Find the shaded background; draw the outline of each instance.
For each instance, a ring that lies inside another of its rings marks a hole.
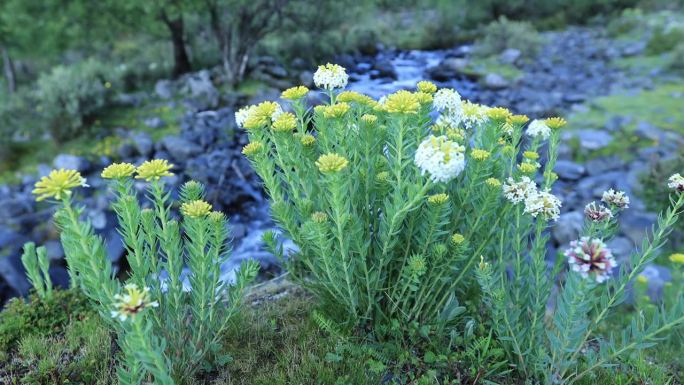
[[[234,125],[234,111],[245,104],[277,98],[281,89],[300,84],[311,86],[315,66],[329,60],[345,66],[352,77],[349,88],[375,96],[414,86],[418,80],[430,79],[445,87],[453,87],[473,102],[505,106],[534,118],[563,115],[569,120],[556,172],[561,176],[555,192],[563,199],[562,216],[552,231],[551,257],[577,235],[582,225],[582,208],[609,187],[628,191],[633,205],[622,217],[622,232],[609,246],[624,259],[666,202],[665,179],[674,172],[684,172],[684,17],[682,2],[622,0],[463,1],[423,0],[416,1],[186,0],[149,2],[136,0],[1,0],[0,5],[0,49],[3,71],[0,80],[0,304],[29,290],[19,258],[23,243],[30,240],[47,246],[54,282],[67,285],[64,255],[51,221],[51,205],[36,203],[30,193],[36,180],[54,168],[78,169],[93,188],[78,191],[94,227],[107,241],[109,255],[123,276],[127,268],[122,245],[99,171],[114,160],[138,164],[150,158],[167,158],[175,164],[172,187],[192,178],[207,184],[209,202],[230,215],[235,243],[234,256],[223,269],[228,280],[241,260],[253,257],[261,262],[263,279],[279,273],[278,261],[260,248],[260,234],[273,227],[259,182],[240,152],[247,139]],[[652,291],[657,292],[669,277],[668,252],[682,251],[682,231],[677,231],[663,256],[645,271]]]

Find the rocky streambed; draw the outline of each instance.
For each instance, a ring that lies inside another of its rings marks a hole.
[[[650,87],[654,79],[625,73],[611,64],[614,59],[638,54],[644,47],[634,43],[620,43],[606,39],[600,29],[571,28],[565,31],[545,33],[547,43],[534,61],[522,61],[520,52],[505,50],[498,59],[501,63],[519,68],[520,76],[510,80],[495,72],[475,75],[466,69],[472,57],[472,46],[462,46],[440,51],[410,51],[382,50],[374,57],[342,55],[336,60],[350,71],[350,88],[376,97],[398,89],[414,87],[417,81],[429,78],[443,86],[456,88],[465,98],[484,104],[505,106],[531,117],[542,117],[580,111],[587,100],[622,89],[638,90]],[[280,89],[299,83],[312,83],[312,72],[287,70],[272,59],[264,58],[256,63],[251,76],[273,86],[251,99],[222,95],[214,85],[220,81],[220,70],[204,70],[176,80],[158,81],[153,92],[121,96],[122,103],[137,103],[142,98],[172,104],[180,98],[187,111],[180,123],[180,133],[154,141],[149,135],[124,131],[117,133],[127,139],[117,150],[119,160],[137,164],[150,158],[166,158],[176,165],[175,176],[168,181],[172,187],[178,187],[187,180],[194,179],[206,184],[208,199],[214,206],[230,215],[234,241],[233,256],[223,268],[224,278],[230,279],[239,263],[246,258],[254,258],[260,262],[266,274],[279,271],[278,260],[261,249],[261,234],[274,226],[268,217],[268,203],[262,193],[258,179],[239,151],[247,141],[245,135],[235,128],[234,112],[240,105],[278,97]],[[63,154],[56,157],[51,165],[39,165],[38,175],[24,175],[20,184],[0,185],[0,304],[12,296],[25,295],[29,288],[19,258],[23,243],[30,240],[45,245],[52,260],[51,274],[56,284],[67,285],[67,277],[63,253],[50,219],[52,211],[49,205],[36,204],[31,194],[34,183],[51,169],[63,167],[79,170],[93,188],[80,191],[88,208],[87,215],[97,232],[107,240],[107,253],[121,272],[126,270],[123,245],[115,227],[116,219],[108,209],[108,198],[99,171],[112,161],[106,157],[92,158]],[[574,163],[575,149],[564,144],[556,170],[560,178],[555,191],[563,201],[563,213],[552,231],[553,246],[550,254],[576,237],[581,227],[583,206],[611,187],[627,191],[632,198],[632,205],[622,218],[623,232],[611,243],[616,255],[626,256],[656,219],[634,195],[640,174],[653,156],[668,157],[674,155],[684,142],[680,136],[644,124],[639,135],[660,140],[661,145],[641,150],[629,163],[616,156],[598,157],[585,164]],[[620,121],[609,127],[589,127],[563,134],[566,142],[577,142],[583,152],[605,148],[619,132]],[[651,266],[647,272],[656,291],[668,275],[667,269]],[[159,117],[151,116],[144,123],[151,126],[162,124]]]

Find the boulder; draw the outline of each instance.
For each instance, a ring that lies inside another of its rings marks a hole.
[[[163,80],[158,80],[155,84],[154,88],[156,95],[163,99],[171,99],[173,96],[173,85],[170,80],[162,79]]]
[[[521,56],[521,51],[517,49],[511,48],[507,48],[499,55],[499,59],[502,63],[511,65],[515,65],[517,63]]]
[[[373,66],[373,70],[372,68],[370,76],[372,79],[383,78],[388,78],[396,80],[398,75],[391,61],[387,60],[377,61]]]
[[[162,128],[166,125],[165,121],[158,117],[152,117],[144,119],[143,123],[148,127],[154,129]]]
[[[483,80],[483,84],[487,89],[494,90],[498,90],[506,88],[509,86],[509,82],[502,76],[496,73],[489,73],[485,75]]]
[[[53,166],[57,169],[69,169],[78,171],[84,174],[90,168],[90,164],[86,158],[79,156],[68,154],[59,154],[54,158],[53,162]]]
[[[552,230],[553,239],[560,245],[566,245],[573,240],[577,240],[582,230],[584,217],[583,213],[578,211],[572,211],[570,212],[562,213]]]
[[[137,132],[139,133],[134,133],[131,137],[132,143],[135,148],[139,154],[145,157],[149,157],[153,149],[153,141],[150,135],[146,133],[142,132]]]
[[[558,175],[560,179],[569,180],[578,180],[584,175],[586,171],[585,167],[581,165],[571,161],[565,160],[558,160],[555,165],[554,170]]]
[[[174,160],[181,161],[185,161],[191,157],[199,154],[202,152],[202,148],[198,145],[178,136],[166,136],[161,141],[162,145]]]

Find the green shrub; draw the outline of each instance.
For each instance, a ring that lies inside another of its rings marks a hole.
[[[672,55],[668,64],[667,69],[672,72],[682,75],[684,75],[684,43],[679,43],[672,51]]]
[[[611,37],[615,38],[629,34],[644,25],[644,14],[642,10],[637,8],[638,9],[627,9],[623,10],[619,17],[612,19],[607,26],[607,32]]]
[[[481,56],[485,56],[496,55],[509,48],[516,49],[520,51],[523,58],[530,59],[534,58],[537,54],[543,42],[543,38],[539,34],[531,23],[508,20],[504,15],[497,20],[491,23],[484,28],[482,39],[477,39],[474,52]]]
[[[109,182],[115,197],[112,207],[119,221],[119,230],[128,254],[129,276],[124,286],[114,277],[111,263],[106,254],[104,241],[94,233],[90,223],[81,220],[84,208],[73,205],[71,189],[87,185],[79,173],[73,170],[56,170],[36,183],[37,200],[52,199],[60,204],[55,216],[72,283],[83,291],[117,337],[118,344],[122,351],[117,369],[117,375],[121,384],[137,385],[145,377],[152,376],[157,384],[189,384],[196,373],[225,358],[218,355],[221,345],[221,335],[239,309],[243,290],[256,276],[259,264],[251,260],[242,264],[233,286],[221,280],[221,266],[229,256],[227,218],[221,212],[212,212],[211,205],[204,201],[204,187],[196,182],[187,182],[180,191],[182,220],[172,220],[170,194],[161,178],[173,175],[169,170],[174,166],[163,160],[146,161],[138,167],[125,163],[114,164],[104,169],[101,176]],[[136,173],[138,178],[149,182],[146,193],[149,209],[140,205],[132,176]],[[186,264],[189,270],[186,278],[192,290],[184,290],[183,269]],[[167,277],[162,279],[162,269]]]
[[[36,82],[36,97],[40,114],[45,120],[45,130],[50,133],[53,139],[60,142],[78,136],[90,122],[96,112],[110,103],[113,99],[119,80],[119,72],[111,67],[94,59],[90,59],[83,62],[68,66],[61,65],[52,68],[50,72],[42,74]]]
[[[648,54],[655,55],[671,51],[684,41],[684,25],[671,25],[667,26],[662,26],[654,31],[647,44],[646,51]]]
[[[21,298],[13,298],[7,303],[5,308],[0,314],[0,351],[8,351],[16,348],[16,343],[24,337],[29,335],[44,336],[63,331],[70,320],[86,318],[95,314],[84,295],[77,290],[55,290],[52,296],[42,298],[35,294],[31,294],[28,302]]]
[[[314,73],[314,81],[330,101],[309,110],[304,102],[308,89],[299,87],[282,92],[294,113],[286,112],[274,101],[243,108],[235,115],[239,126],[245,128],[251,141],[243,150],[262,180],[270,199],[273,219],[300,249],[288,258],[290,274],[321,301],[321,312],[313,316],[321,328],[334,335],[349,336],[358,333],[370,340],[395,346],[402,367],[408,351],[419,352],[431,344],[467,351],[467,338],[458,338],[477,321],[493,334],[493,353],[480,356],[493,375],[506,369],[495,364],[504,360],[518,379],[548,384],[579,384],[596,374],[598,369],[626,361],[631,355],[656,345],[661,338],[684,324],[684,302],[678,301],[655,311],[645,322],[639,313],[630,318],[626,326],[605,332],[604,323],[613,316],[636,278],[657,256],[684,208],[684,177],[676,174],[657,182],[669,188],[659,199],[671,198],[651,234],[614,275],[617,261],[606,244],[617,233],[617,217],[630,203],[624,192],[606,191],[601,203],[587,204],[581,237],[562,253],[568,264],[560,257],[550,272],[546,260],[549,227],[559,217],[561,201],[549,192],[557,178],[554,172],[563,118],[531,121],[502,108],[493,108],[462,101],[458,92],[421,81],[417,92],[399,91],[376,101],[359,93],[344,91],[348,78],[343,67],[327,64]],[[282,254],[282,246],[271,232],[264,237],[270,251]],[[434,349],[426,362],[449,363],[449,358],[437,359],[442,351]],[[546,164],[541,168],[539,151],[545,151]],[[481,340],[475,344],[488,351],[489,342]],[[430,117],[433,111],[440,113],[436,122]]]
[[[684,169],[684,155],[680,155],[669,160],[657,159],[650,163],[647,171],[640,175],[640,183],[642,187],[640,194],[643,199],[646,206],[650,211],[657,212],[664,211],[667,207],[667,203],[660,198],[667,193],[667,187],[660,182],[668,178],[667,177]],[[684,246],[684,220],[676,225],[673,236],[670,238],[670,242],[668,248],[675,251]]]

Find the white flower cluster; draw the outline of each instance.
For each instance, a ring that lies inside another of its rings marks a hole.
[[[346,87],[349,77],[344,67],[334,64],[327,63],[329,64],[319,66],[313,77],[314,82],[317,87],[328,90]]]
[[[421,169],[423,176],[427,171],[433,181],[440,182],[446,182],[458,176],[463,170],[465,166],[464,147],[455,142],[451,141],[445,136],[436,137],[432,135],[420,144],[416,152],[414,163]]]
[[[463,119],[463,106],[460,94],[455,90],[447,88],[439,89],[434,95],[433,100],[433,105],[436,110],[442,113],[439,117],[436,122],[439,125],[444,125],[456,128]]]
[[[684,177],[679,174],[680,173],[675,173],[677,174],[672,175],[669,179],[668,187],[680,193],[684,192]]]
[[[587,236],[582,238],[571,242],[570,247],[564,253],[572,270],[581,274],[584,279],[593,276],[597,283],[602,283],[610,277],[611,271],[618,265],[611,251],[601,239],[591,239]]]
[[[246,106],[240,109],[236,112],[235,113],[235,120],[238,127],[242,128],[245,122],[249,117],[254,110],[255,106],[253,105],[249,105],[251,106]]]
[[[624,191],[616,191],[611,188],[603,193],[601,200],[605,203],[620,209],[624,209],[629,208],[630,199]]]
[[[587,204],[584,209],[584,213],[586,218],[593,222],[600,222],[611,219],[613,218],[613,214],[611,210],[607,207],[600,205],[595,202],[590,202],[592,203]]]
[[[464,127],[467,129],[472,129],[479,126],[488,121],[487,110],[488,112],[489,107],[482,105],[477,104],[466,101],[463,105],[462,112],[463,110],[462,116]]]
[[[537,137],[541,136],[544,139],[548,139],[551,134],[551,129],[544,121],[538,120],[533,120],[529,125],[527,129],[527,134],[532,137]]]
[[[524,202],[525,207],[524,212],[534,217],[541,215],[546,219],[556,221],[559,217],[560,213],[561,201],[555,196],[547,191],[539,191],[535,182],[525,175],[517,183],[514,179],[509,177],[507,181],[502,187],[505,198],[514,204]]]

